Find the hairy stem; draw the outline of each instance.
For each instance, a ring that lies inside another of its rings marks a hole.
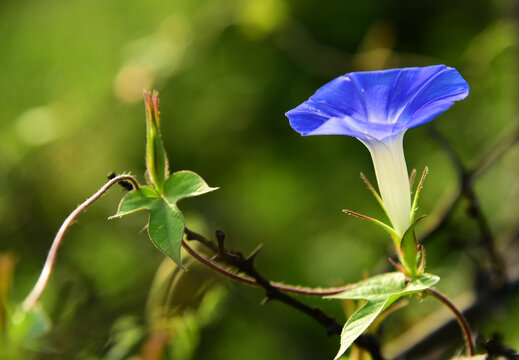
[[[115,184],[121,181],[130,181],[136,190],[140,187],[136,179],[130,175],[121,175],[115,177],[110,180],[93,195],[75,209],[64,221],[54,239],[42,270],[38,279],[32,290],[23,302],[23,307],[25,311],[31,310],[41,296],[45,289],[52,271],[56,256],[64,236],[67,231],[79,214],[80,214],[89,206],[97,200]]]
[[[443,295],[439,292],[430,288],[426,290],[429,293],[445,305],[452,311],[456,318],[459,324],[463,334],[464,339],[466,343],[468,356],[474,356],[475,354],[474,342],[473,340],[471,331],[468,322],[462,313],[456,308],[454,304]]]

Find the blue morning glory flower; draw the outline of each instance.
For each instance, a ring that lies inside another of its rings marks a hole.
[[[346,135],[356,137],[365,144],[370,151],[373,160],[378,183],[385,209],[396,232],[401,236],[409,228],[412,216],[408,175],[403,152],[403,136],[406,130],[429,122],[451,106],[456,101],[464,99],[469,94],[469,86],[456,69],[441,65],[419,68],[408,68],[366,72],[354,72],[338,77],[322,87],[304,103],[286,113],[292,127],[304,136],[313,135]]]

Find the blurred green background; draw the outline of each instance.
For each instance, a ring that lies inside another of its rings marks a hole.
[[[364,274],[385,271],[392,241],[376,227],[341,213],[343,207],[382,218],[382,213],[357,174],[362,170],[375,182],[369,153],[358,140],[342,136],[301,137],[291,129],[283,113],[307,99],[316,89],[337,76],[352,71],[443,64],[456,67],[472,87],[470,96],[434,121],[468,166],[518,125],[519,43],[518,2],[511,0],[392,1],[374,0],[325,1],[288,0],[16,1],[4,1],[0,5],[0,250],[4,255],[3,277],[12,303],[20,303],[34,284],[56,231],[68,213],[105,183],[107,172],[133,172],[143,181],[145,128],[142,88],[160,91],[163,138],[173,170],[193,169],[219,191],[181,203],[188,227],[210,236],[217,228],[227,232],[227,246],[247,252],[264,243],[256,265],[269,279],[310,286],[332,286],[359,280]],[[141,230],[147,220],[144,213],[108,221],[124,191],[116,187],[81,217],[66,237],[47,291],[41,301],[54,326],[44,337],[24,344],[23,359],[152,359],[163,328],[171,341],[164,359],[332,359],[338,348],[338,337],[328,337],[313,320],[277,302],[259,305],[264,293],[196,269],[181,276],[166,262],[156,280],[175,272],[173,297],[187,295],[174,304],[175,319],[149,322],[158,295],[147,296],[163,258]],[[514,146],[476,182],[476,190],[502,252],[506,252],[510,266],[518,265],[517,236],[519,201],[519,148]],[[438,288],[461,303],[471,297],[477,270],[472,259],[486,259],[480,248],[453,246],[452,238],[476,242],[478,230],[461,205],[447,229],[428,243],[428,271],[443,276]],[[408,168],[430,168],[419,212],[432,214],[420,229],[424,232],[458,188],[456,171],[425,126],[408,132],[405,143]],[[502,332],[507,345],[519,347],[519,299],[512,298],[475,327],[486,337],[494,331]],[[438,308],[431,299],[391,315],[381,336],[388,352],[398,353],[398,335]],[[301,299],[320,306],[343,322],[345,316],[338,302]],[[14,277],[8,281],[7,270],[15,264]],[[156,292],[166,291],[157,283]]]

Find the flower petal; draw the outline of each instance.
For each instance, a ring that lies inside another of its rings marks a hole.
[[[292,127],[303,135],[348,135],[364,140],[372,138],[379,140],[394,136],[410,128],[426,123],[447,109],[456,101],[463,99],[468,95],[469,87],[467,83],[455,69],[442,65],[428,66],[430,67],[396,69],[380,71],[351,73],[338,77],[322,87],[304,103],[286,113]]]
[[[344,135],[357,136],[362,134],[348,124],[348,119],[361,121],[366,118],[365,106],[359,93],[348,74],[337,78],[322,87],[308,100],[286,114],[290,121],[290,125],[297,131],[303,135]],[[327,125],[319,131],[316,130],[331,119],[334,119],[332,124]]]
[[[468,96],[469,90],[469,86],[456,69],[451,68],[444,65],[437,65],[424,68],[414,68],[413,71],[403,71],[397,85],[394,89],[390,103],[394,105],[399,104],[404,104],[404,106],[400,111],[396,105],[390,110],[393,122],[404,123],[409,128],[421,125],[433,119],[442,112],[446,110],[456,101],[461,100]]]
[[[362,140],[366,140],[387,138],[404,132],[403,127],[398,124],[375,123],[377,122],[368,123],[345,116],[347,117],[337,117],[331,118],[323,123],[317,128],[302,135],[346,135],[353,136]]]

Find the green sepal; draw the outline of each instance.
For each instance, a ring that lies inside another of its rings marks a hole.
[[[403,234],[398,253],[399,258],[408,276],[412,278],[419,275],[419,271],[418,266],[420,260],[419,257],[419,247],[418,242],[416,237],[415,228],[419,221],[420,221],[427,216],[423,215],[411,224],[410,228]],[[423,253],[422,256],[426,256]]]
[[[400,242],[400,238],[398,234],[392,227],[377,219],[358,213],[354,212],[350,210],[345,209],[342,211],[350,215],[351,215],[370,221],[383,229],[389,233],[396,245]]]
[[[370,326],[380,313],[401,297],[423,291],[435,285],[439,280],[438,276],[430,274],[423,274],[407,281],[404,274],[400,272],[393,272],[376,276],[360,282],[351,289],[341,293],[324,297],[331,299],[364,299],[368,301],[350,317],[344,326],[341,335],[341,345],[335,359],[338,359],[365,330]]]
[[[411,222],[415,221],[414,220],[414,217],[417,209],[417,205],[420,192],[422,190],[424,181],[426,176],[428,173],[428,168],[426,165],[423,172],[420,180],[417,186],[413,199],[410,216],[411,218]]]
[[[360,174],[362,179],[365,183],[383,210],[388,220],[390,217],[386,207],[382,199],[378,193],[372,185],[366,176],[362,171]]]

